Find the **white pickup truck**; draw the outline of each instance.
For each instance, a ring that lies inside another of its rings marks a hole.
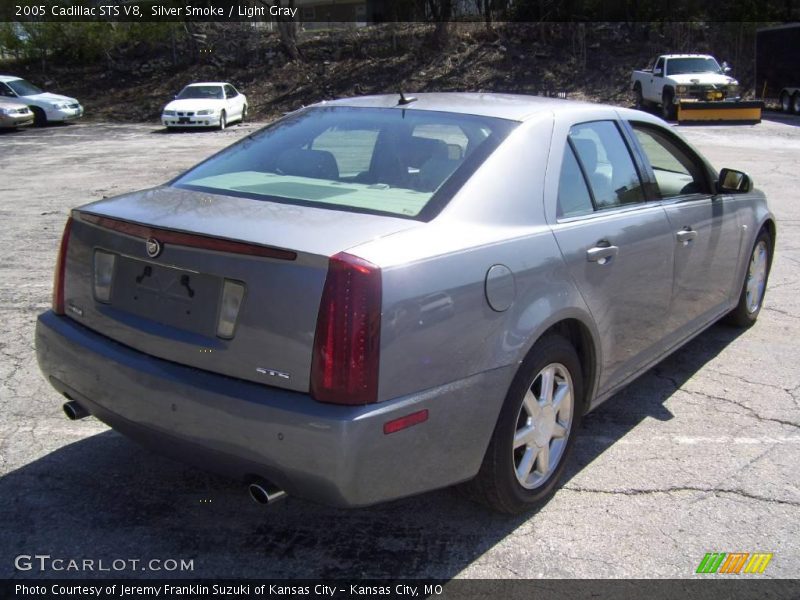
[[[663,117],[668,120],[675,119],[677,105],[682,102],[710,102],[739,101],[741,97],[738,81],[727,74],[731,71],[724,62],[721,67],[713,56],[701,54],[664,54],[651,61],[648,69],[634,71],[632,75],[633,91],[635,95],[637,108],[644,108],[651,104],[661,105]]]

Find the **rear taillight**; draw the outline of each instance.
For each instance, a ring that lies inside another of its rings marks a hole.
[[[322,296],[316,330],[311,371],[311,392],[316,401],[354,405],[371,403],[377,401],[380,336],[381,300],[381,273],[380,268],[364,260],[346,253],[339,253],[330,259],[328,272]]]
[[[65,314],[64,296],[65,273],[67,253],[73,218],[69,217],[65,225],[60,244],[54,276],[53,294],[52,301],[52,308],[55,313],[61,315]]]

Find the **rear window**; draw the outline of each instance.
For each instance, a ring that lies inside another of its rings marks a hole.
[[[315,107],[289,116],[221,152],[177,179],[172,185],[181,188],[274,201],[424,219],[435,214],[515,126],[514,122],[499,119],[439,112],[393,108]]]

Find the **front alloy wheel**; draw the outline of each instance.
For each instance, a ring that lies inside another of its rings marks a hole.
[[[571,375],[564,365],[552,362],[539,372],[523,400],[517,420],[517,429],[514,436],[513,450],[515,474],[520,485],[527,489],[535,489],[543,485],[552,475],[564,454],[572,424],[574,391]]]
[[[772,239],[766,230],[761,230],[755,242],[750,257],[738,304],[728,317],[729,323],[742,327],[749,327],[756,321],[762,307],[771,265]]]

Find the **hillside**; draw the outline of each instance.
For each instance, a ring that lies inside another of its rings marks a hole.
[[[0,63],[0,71],[20,75],[47,89],[79,98],[86,108],[86,118],[120,121],[156,121],[164,104],[188,82],[206,80],[229,80],[249,96],[252,117],[264,120],[297,107],[327,98],[397,91],[486,91],[538,94],[566,92],[567,97],[626,105],[630,103],[629,82],[631,69],[643,67],[651,56],[668,51],[710,52],[734,65],[734,73],[747,88],[751,84],[753,24],[624,23],[499,23],[489,30],[482,23],[452,24],[449,41],[442,50],[431,43],[432,26],[421,24],[388,24],[358,29],[299,32],[298,45],[302,60],[292,60],[282,51],[278,34],[235,23],[215,26],[202,34],[202,44],[191,60],[176,59],[175,46],[156,48],[133,45],[108,53],[105,60],[84,64],[67,64],[52,56],[46,61]]]

